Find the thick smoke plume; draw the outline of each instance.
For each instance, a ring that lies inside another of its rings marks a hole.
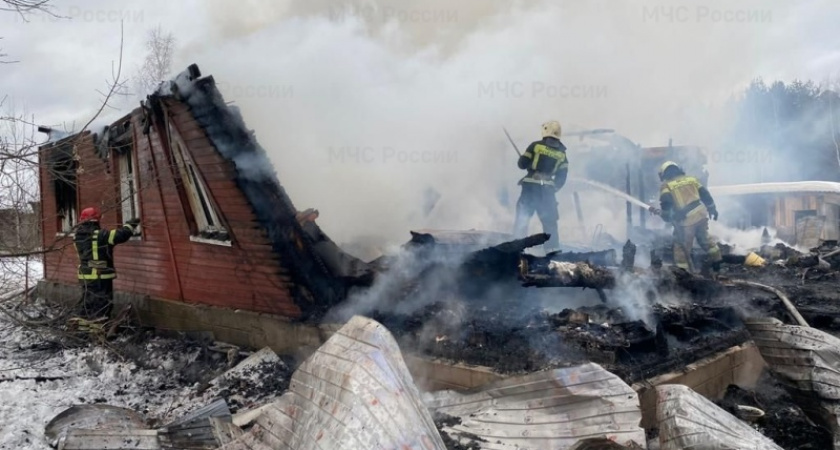
[[[835,8],[828,2],[791,3],[750,1],[737,4],[715,1],[689,7],[652,2],[570,2],[528,1],[496,4],[476,0],[461,2],[343,2],[331,1],[247,2],[247,6],[214,1],[208,19],[210,35],[184,45],[177,57],[182,63],[199,62],[204,72],[214,74],[225,96],[239,103],[246,120],[269,151],[283,183],[299,208],[316,207],[321,211],[320,225],[341,244],[375,234],[391,244],[406,241],[408,229],[425,227],[510,230],[516,181],[522,174],[515,166],[516,156],[500,129],[506,125],[522,148],[538,137],[539,123],[556,117],[567,129],[610,127],[644,145],[666,145],[668,141],[715,146],[727,117],[717,114],[727,99],[758,75],[786,75],[789,67],[809,63],[797,32],[803,24],[821,24],[824,16],[810,13],[822,7]],[[428,215],[424,210],[424,198],[431,187],[441,198]],[[575,227],[574,213],[568,207],[561,212],[564,227]],[[603,218],[609,231],[621,236],[623,223]],[[575,173],[573,150],[570,159]]]

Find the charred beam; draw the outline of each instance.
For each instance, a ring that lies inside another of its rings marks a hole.
[[[552,256],[540,257],[525,254],[520,256],[520,279],[523,287],[537,287],[541,288],[558,287],[589,288],[599,290],[613,289],[617,286],[618,270],[592,264],[588,262],[571,262],[557,261]],[[670,267],[669,270],[660,270],[642,274],[629,273],[625,276],[636,277],[649,277],[658,290],[663,292],[672,291],[688,292],[697,299],[710,298],[720,292],[725,286],[713,279],[703,277],[675,267]]]
[[[588,252],[555,252],[549,253],[546,257],[553,261],[562,262],[572,262],[570,263],[586,262],[600,266],[616,266],[617,262],[616,251],[612,249],[607,250]]]
[[[629,239],[623,247],[623,257],[621,265],[623,271],[633,271],[635,264],[636,244],[635,246]]]
[[[570,262],[554,261],[548,258],[541,258],[530,255],[522,255],[520,259],[520,273],[524,287],[575,287],[590,288],[599,290],[615,288],[615,276],[609,269],[584,262]]]

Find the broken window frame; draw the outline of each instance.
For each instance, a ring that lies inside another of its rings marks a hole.
[[[125,141],[114,142],[110,147],[110,151],[112,158],[117,189],[117,208],[118,220],[121,224],[133,218],[142,218],[139,190],[139,180],[137,170],[137,162],[133,132],[133,125],[129,119],[122,125],[126,128],[129,138]],[[135,228],[133,240],[142,239],[142,226]]]
[[[228,229],[222,221],[222,217],[199,170],[186,144],[173,124],[168,120],[169,141],[173,160],[172,164],[177,168],[176,172],[180,180],[177,184],[185,191],[192,217],[190,241],[231,246],[231,241]]]
[[[78,222],[79,206],[78,172],[79,166],[79,158],[74,145],[67,143],[50,149],[47,169],[49,172],[55,203],[56,225],[57,235],[62,236],[72,235]],[[62,194],[62,190],[70,191]]]

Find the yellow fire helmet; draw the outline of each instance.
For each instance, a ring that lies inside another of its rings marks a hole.
[[[557,121],[549,121],[542,124],[542,138],[549,137],[554,137],[560,140],[561,132],[561,124]]]
[[[660,180],[663,180],[665,171],[670,167],[675,167],[679,168],[678,164],[672,161],[667,161],[661,165],[658,173]]]

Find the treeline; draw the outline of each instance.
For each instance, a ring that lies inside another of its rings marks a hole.
[[[788,84],[778,81],[768,84],[759,79],[752,82],[742,95],[732,100],[729,106],[731,121],[729,129],[724,130],[724,145],[722,149],[731,157],[736,156],[746,167],[730,176],[741,178],[737,182],[803,181],[809,180],[840,181],[840,97],[836,92],[810,81],[794,81]]]

